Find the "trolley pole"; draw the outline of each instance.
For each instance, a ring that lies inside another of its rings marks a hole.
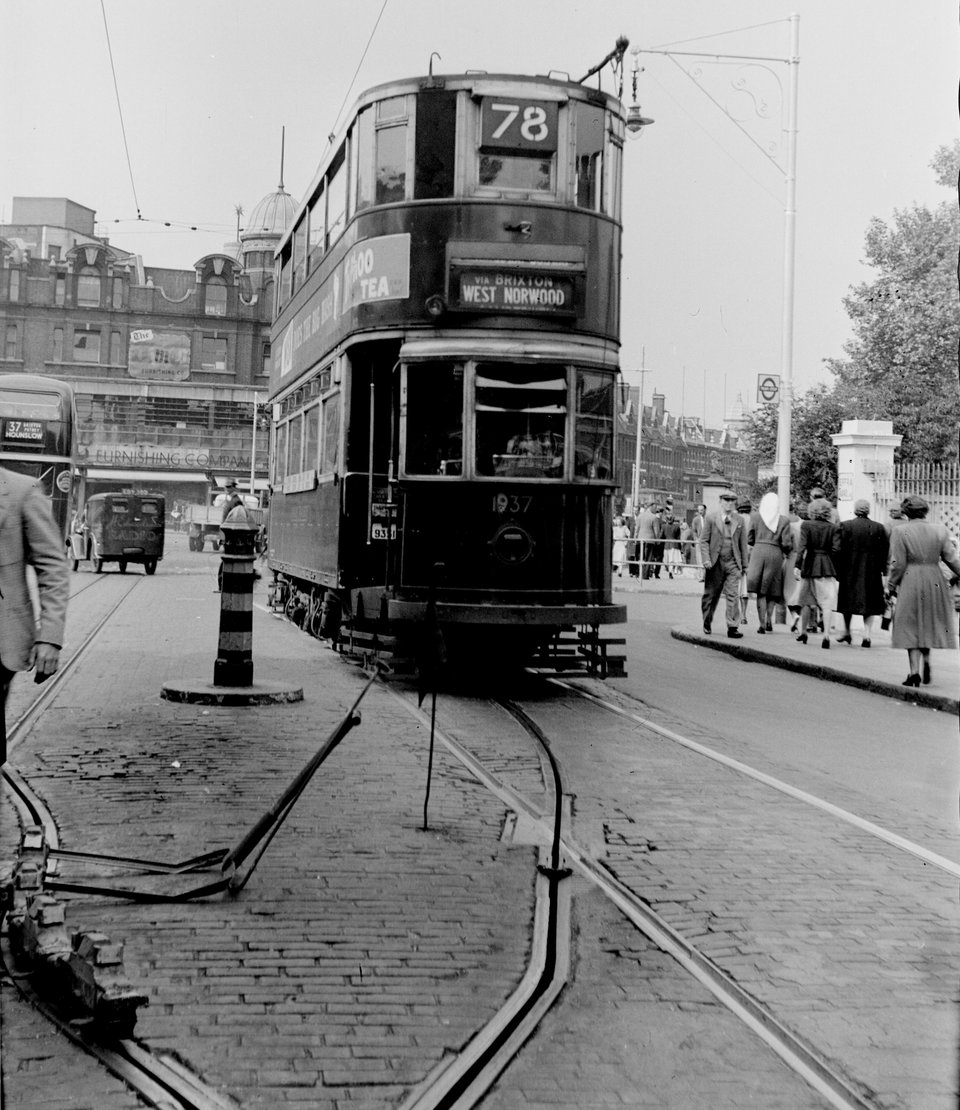
[[[254,540],[257,528],[249,523],[224,521],[221,527],[224,538],[222,561],[223,567],[218,649],[218,655],[215,662],[213,685],[219,687],[250,687],[253,683],[253,663],[252,650],[253,628]]]

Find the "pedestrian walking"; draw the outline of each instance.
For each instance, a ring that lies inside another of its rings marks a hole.
[[[720,509],[706,515],[700,541],[700,549],[704,572],[704,589],[701,602],[704,633],[711,633],[713,616],[722,595],[725,601],[725,610],[728,638],[742,638],[743,634],[739,629],[740,617],[739,583],[747,565],[748,554],[746,529],[742,517],[735,511],[736,495],[728,489],[720,494]]]
[[[869,518],[870,504],[865,498],[854,502],[854,517],[840,524],[840,549],[838,563],[838,609],[844,621],[844,632],[836,641],[840,643],[852,644],[851,624],[853,614],[860,615],[863,620],[862,648],[870,648],[872,639],[872,629],[875,618],[885,611],[884,583],[889,551],[889,539],[886,531],[880,523]]]
[[[657,546],[662,533],[662,524],[659,514],[659,508],[649,504],[641,512],[637,522],[636,538],[638,542],[637,548],[640,565],[640,575],[643,580],[659,576],[659,561],[654,575],[654,559],[658,560]]]
[[[701,503],[696,506],[696,510],[690,522],[693,553],[692,559],[697,568],[697,581],[703,581],[703,568],[700,547],[700,539],[703,529],[707,507]]]
[[[35,680],[40,683],[57,671],[63,639],[69,590],[69,572],[63,540],[40,484],[31,478],[0,467],[0,764],[6,761],[5,705],[15,672],[35,669]],[[39,621],[30,595],[27,573],[28,565],[35,572],[39,604]]]
[[[893,530],[890,539],[890,564],[888,590],[898,598],[893,618],[891,647],[904,649],[908,652],[909,673],[903,685],[914,687],[931,682],[930,649],[956,649],[958,642],[954,624],[956,620],[950,590],[960,577],[960,559],[944,525],[927,523],[928,503],[918,496],[910,495],[900,504],[906,522]],[[939,569],[941,561],[953,571],[953,578],[948,581]]]
[[[793,549],[794,543],[789,519],[779,513],[779,497],[772,490],[762,497],[758,511],[752,514],[748,531],[749,561],[747,571],[747,591],[756,597],[758,617],[758,634],[765,634],[773,630],[773,608],[784,601],[784,569],[786,557]]]
[[[748,539],[748,566],[750,554],[750,538],[749,540],[752,509],[752,504],[749,498],[741,495],[737,501],[737,511],[743,519]],[[740,581],[739,589],[741,612],[741,625],[746,625],[748,621],[748,609],[750,592],[747,583],[746,567]]]
[[[618,576],[622,576],[623,568],[627,560],[627,542],[630,536],[629,529],[626,524],[623,517],[618,515],[614,520],[613,529],[613,542],[612,557],[613,567]]]
[[[830,521],[832,506],[824,499],[819,499],[808,506],[809,519],[802,522],[798,550],[798,570],[794,572],[808,582],[821,612],[823,635],[820,647],[829,649],[833,613],[837,610],[838,585],[834,560],[839,553],[839,529]],[[811,607],[807,604],[801,609],[799,642],[806,643],[808,638],[807,617]]]
[[[664,556],[663,562],[668,574],[668,578],[672,580],[675,576],[680,577],[682,570],[682,566],[680,546],[681,528],[680,524],[672,512],[667,512],[663,522]]]

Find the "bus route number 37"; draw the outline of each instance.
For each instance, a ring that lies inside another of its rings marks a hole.
[[[482,145],[485,150],[534,150],[546,153],[556,151],[557,119],[558,111],[556,103],[516,99],[510,102],[492,97],[482,97]]]

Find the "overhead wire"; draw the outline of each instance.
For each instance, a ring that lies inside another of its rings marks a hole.
[[[389,0],[383,0],[379,13],[372,29],[340,106],[329,134],[327,145],[331,144],[336,132],[336,128],[357,79],[359,73],[380,23]]]
[[[123,115],[122,107],[107,19],[105,8],[105,0],[100,0],[106,40],[117,104],[123,142],[133,196],[138,219],[142,218],[136,190],[129,148]]]

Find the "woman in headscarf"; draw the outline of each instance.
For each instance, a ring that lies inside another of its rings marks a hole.
[[[871,645],[872,628],[875,617],[883,614],[885,607],[883,577],[886,572],[889,542],[886,530],[877,522],[869,519],[870,503],[863,498],[854,502],[854,518],[840,523],[839,588],[838,609],[844,620],[844,632],[836,642],[852,644],[851,623],[854,613],[863,617],[863,635],[861,646],[868,649]]]
[[[893,620],[891,646],[907,650],[910,672],[902,685],[917,687],[921,681],[927,685],[931,680],[929,653],[932,648],[957,649],[957,637],[953,626],[955,618],[949,588],[960,576],[960,561],[945,526],[926,522],[928,504],[921,497],[910,495],[900,505],[907,522],[893,530],[890,539],[890,570],[887,589],[898,598]],[[954,577],[949,583],[938,567],[941,561],[953,571]]]
[[[758,634],[772,633],[772,611],[774,606],[784,602],[784,572],[785,558],[794,547],[789,518],[779,514],[779,496],[771,491],[762,496],[758,512],[751,513],[747,539],[751,550],[746,578],[748,594],[755,594],[759,621]]]
[[[824,636],[821,643],[821,648],[830,649],[830,634],[833,614],[837,607],[838,587],[834,558],[838,555],[840,537],[838,527],[831,522],[832,506],[824,498],[809,503],[808,510],[810,519],[802,521],[798,549],[797,572],[800,577],[808,581],[822,614]],[[806,622],[809,607],[805,606],[801,612],[801,628],[797,640],[803,644],[808,640]]]

